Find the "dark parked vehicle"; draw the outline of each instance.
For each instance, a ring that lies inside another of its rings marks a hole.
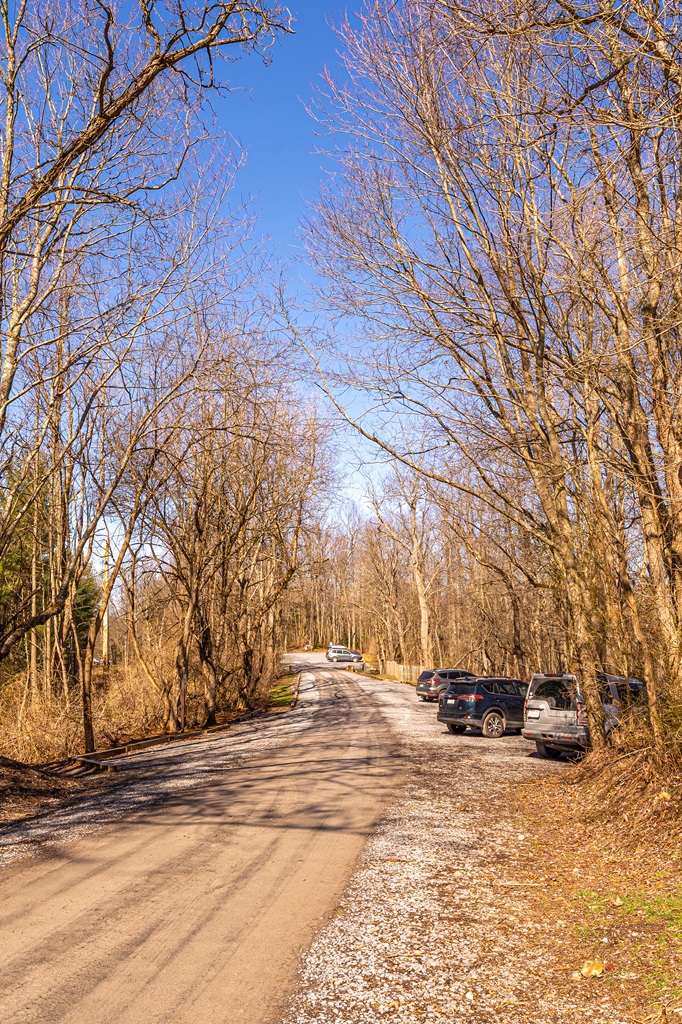
[[[524,701],[527,685],[519,680],[502,677],[478,677],[471,680],[453,683],[441,697],[437,719],[445,724],[451,733],[463,733],[467,727],[480,728],[484,736],[497,739],[508,729],[522,729],[524,722]]]
[[[543,757],[556,759],[565,751],[584,751],[590,747],[589,729],[584,699],[577,676],[565,673],[538,673],[533,676],[528,688],[523,733],[525,738],[535,741],[538,754]],[[639,680],[599,674],[600,691],[605,714],[605,723],[607,734],[619,720],[624,706],[640,699],[644,694],[643,684]]]
[[[465,670],[453,669],[436,669],[423,671],[419,676],[416,687],[416,693],[424,701],[434,701],[447,689],[451,682],[465,678],[475,678],[474,674]]]

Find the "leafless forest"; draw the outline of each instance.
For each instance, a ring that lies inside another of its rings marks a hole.
[[[299,538],[312,509],[323,464],[324,428],[293,390],[291,358],[273,330],[274,304],[266,296],[267,263],[252,239],[251,215],[232,196],[241,157],[213,138],[203,103],[229,64],[249,50],[266,54],[275,36],[289,30],[288,13],[260,2],[154,4],[13,3],[1,2],[3,135],[0,186],[0,253],[2,284],[2,359],[0,369],[0,667],[3,753],[37,761],[147,730],[215,722],[216,708],[250,707],[268,692],[279,651],[278,605],[299,564]]]
[[[314,623],[321,612],[358,642],[358,623],[395,655],[515,671],[572,667],[584,679],[592,737],[597,747],[605,741],[597,671],[635,674],[647,682],[648,726],[635,742],[661,758],[678,743],[682,678],[682,434],[680,421],[682,17],[676,3],[530,2],[416,0],[374,3],[341,30],[346,73],[324,82],[316,112],[340,169],[321,198],[308,232],[310,255],[327,285],[321,300],[347,323],[352,346],[330,339],[335,359],[319,359],[332,397],[352,378],[365,397],[365,410],[345,414],[397,464],[368,524],[325,542],[335,569],[338,596],[321,598],[318,583],[301,599]]]
[[[565,638],[538,550],[523,534],[515,538],[505,523],[489,521],[490,536],[482,528],[483,509],[469,500],[434,488],[413,472],[397,468],[382,483],[380,496],[373,493],[369,511],[362,516],[355,507],[330,526],[322,524],[305,535],[306,569],[291,586],[286,602],[285,623],[289,642],[324,646],[331,640],[362,650],[368,658],[380,662],[392,660],[409,665],[470,667],[485,674],[529,675],[537,665],[567,665]],[[515,542],[526,564],[522,572],[505,554],[505,546]],[[604,661],[618,661],[619,651],[613,646],[603,652]]]
[[[306,228],[307,249],[319,285],[313,330],[289,312],[232,186],[241,161],[214,138],[205,103],[227,64],[290,31],[289,13],[263,1],[108,4],[1,2],[3,119],[1,187],[2,358],[0,368],[0,710],[4,754],[39,761],[141,731],[215,722],[217,714],[263,700],[284,645],[343,641],[376,657],[529,676],[536,669],[573,668],[583,678],[594,745],[606,744],[597,673],[604,670],[645,680],[648,710],[629,742],[660,761],[676,755],[682,713],[682,421],[680,417],[680,325],[682,321],[682,15],[674,2],[374,0],[339,30],[344,69],[320,84],[314,113],[337,166]],[[336,504],[329,481],[344,478],[356,437],[383,462],[369,474],[365,501]],[[330,399],[317,408],[299,384],[306,360]],[[346,421],[345,443],[328,424]]]

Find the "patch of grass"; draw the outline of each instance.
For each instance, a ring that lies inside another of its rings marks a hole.
[[[657,817],[650,829],[628,829],[628,821],[608,816],[599,818],[592,805],[584,806],[584,788],[574,774],[557,772],[517,790],[520,829],[526,836],[526,863],[532,863],[543,885],[530,889],[526,906],[530,921],[559,920],[561,927],[552,931],[547,956],[550,962],[569,965],[573,971],[560,975],[568,989],[578,984],[578,991],[588,990],[572,976],[587,959],[603,959],[608,966],[599,983],[624,1019],[656,1021],[662,1005],[670,1015],[682,999],[682,870],[677,839],[679,831]],[[557,881],[550,889],[546,882]]]
[[[293,686],[294,676],[288,676],[281,679],[272,687],[270,695],[269,708],[283,708],[291,706],[295,698],[295,692]]]
[[[587,913],[602,916],[605,911],[610,922],[615,912],[622,916],[629,915],[653,924],[665,925],[666,929],[661,939],[682,933],[682,896],[679,891],[652,895],[641,891],[602,893],[589,889],[579,891],[578,897],[587,904]],[[616,904],[619,899],[623,904]]]

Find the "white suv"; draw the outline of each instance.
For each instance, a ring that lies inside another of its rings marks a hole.
[[[584,697],[576,676],[564,673],[539,673],[532,676],[526,698],[523,737],[535,741],[538,754],[546,758],[559,758],[563,751],[582,751],[590,748],[590,737]],[[605,725],[607,734],[620,719],[623,707],[643,696],[643,684],[638,680],[598,673],[599,687],[605,715]]]

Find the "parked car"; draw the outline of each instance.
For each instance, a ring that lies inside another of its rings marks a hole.
[[[500,738],[507,729],[515,729],[520,731],[524,723],[524,701],[527,685],[520,680],[503,677],[476,677],[470,680],[452,683],[440,698],[437,720],[446,724],[451,733],[463,733],[467,727],[480,728],[484,736],[491,738]]]
[[[527,694],[523,734],[525,738],[535,741],[538,754],[545,758],[559,758],[564,751],[584,751],[590,747],[589,729],[584,697],[577,677],[567,673],[537,673],[531,679]],[[599,674],[600,691],[605,713],[605,723],[607,734],[620,719],[624,705],[642,698],[644,692],[643,685],[639,680]]]
[[[345,647],[338,645],[329,647],[326,653],[327,660],[334,662],[348,661],[349,662],[362,662],[362,655],[358,652],[352,651]]]
[[[474,674],[462,669],[436,669],[423,671],[419,676],[416,687],[416,693],[422,700],[427,701],[437,700],[442,693],[447,689],[451,682],[465,678],[474,678]]]

